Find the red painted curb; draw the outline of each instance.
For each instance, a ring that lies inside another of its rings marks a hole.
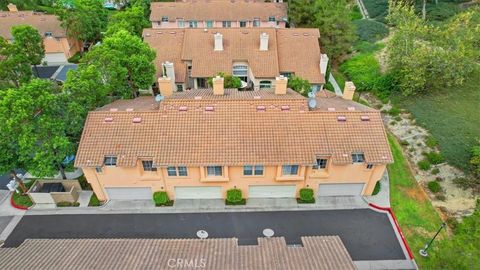
[[[28,210],[28,207],[22,206],[15,204],[14,200],[13,199],[13,193],[12,193],[10,201],[12,206],[13,207],[20,210]]]
[[[373,208],[385,211],[388,211],[390,215],[391,215],[393,219],[397,230],[401,237],[403,243],[406,248],[408,253],[411,260],[414,260],[414,257],[412,252],[405,238],[394,213],[392,209],[391,208],[381,207],[376,205],[372,203],[369,203],[369,207],[370,206]]]

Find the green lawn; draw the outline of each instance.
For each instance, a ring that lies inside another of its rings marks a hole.
[[[388,166],[390,181],[390,186],[391,206],[397,218],[402,230],[413,253],[417,263],[421,269],[431,269],[429,259],[421,257],[418,252],[435,233],[442,221],[432,205],[429,199],[415,180],[403,155],[401,147],[393,135],[389,135],[389,140],[394,158],[394,163]],[[446,232],[442,232],[440,237],[444,237]],[[431,253],[436,251],[432,248]]]
[[[33,203],[28,195],[21,195],[21,193],[14,192],[13,195],[13,199],[16,205],[21,206],[29,207],[33,205]],[[28,189],[32,186],[35,181],[36,180],[32,180],[30,181],[25,183],[26,188]]]
[[[477,71],[466,84],[460,87],[452,88],[441,90],[432,90],[432,95],[416,96],[398,101],[400,105],[412,112],[419,124],[427,128],[438,142],[442,153],[449,163],[461,169],[468,169],[471,148],[480,137],[480,119],[479,115],[480,97],[480,92],[478,88],[480,84],[480,71]]]

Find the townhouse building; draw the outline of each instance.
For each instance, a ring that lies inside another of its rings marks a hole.
[[[239,0],[222,1],[218,0],[210,1],[188,1],[166,2],[155,2],[151,3],[151,12],[150,19],[153,28],[229,28],[272,27],[285,28],[287,21],[287,3],[262,2]]]
[[[132,100],[119,100],[90,113],[87,118],[74,165],[83,169],[87,180],[92,186],[99,199],[122,199],[151,200],[153,191],[166,191],[171,199],[218,199],[225,198],[227,190],[233,188],[241,189],[245,198],[297,198],[300,188],[311,187],[320,201],[325,196],[371,195],[376,182],[380,180],[392,158],[380,112],[351,100],[355,89],[353,83],[347,82],[343,99],[325,90],[318,91],[312,101],[287,88],[287,77],[279,76],[271,88],[253,91],[239,91],[235,89],[224,89],[223,78],[217,76],[213,80],[213,89],[199,89],[177,92],[169,77],[160,77],[158,83],[164,100],[158,102],[152,97],[142,97]]]

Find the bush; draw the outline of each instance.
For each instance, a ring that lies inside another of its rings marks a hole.
[[[372,42],[372,43],[382,39],[388,36],[389,31],[385,24],[372,20],[363,19],[361,20],[357,20],[353,21],[353,23],[356,27],[356,31],[359,38],[359,40],[363,41]]]
[[[388,114],[394,117],[399,116],[400,112],[401,114],[401,109],[395,106],[391,106],[393,107],[388,111]]]
[[[94,207],[102,205],[101,204],[101,203],[98,198],[96,194],[94,192],[90,198],[90,200],[88,206],[94,206]]]
[[[440,173],[440,170],[437,168],[433,168],[435,169],[432,169],[431,173],[434,175],[436,175]]]
[[[91,186],[87,181],[84,175],[83,175],[78,178],[77,179],[83,191],[84,190],[92,190]]]
[[[81,58],[81,55],[78,51],[77,53],[73,55],[73,56],[68,59],[68,62],[77,64],[79,63]]]
[[[66,202],[59,202],[56,204],[58,208],[59,207],[78,207],[80,204],[77,202],[68,202],[64,201]]]
[[[343,63],[340,67],[340,71],[348,76],[348,78],[354,82],[358,91],[370,91],[375,89],[375,86],[379,77],[381,77],[380,66],[377,60],[372,53],[367,54],[359,54],[355,56]]]
[[[315,201],[313,189],[309,188],[301,188],[299,192],[300,198],[297,199],[297,202],[300,203],[315,203]]]
[[[435,152],[430,152],[428,153],[423,153],[423,154],[431,164],[439,164],[445,161],[444,157],[439,153]]]
[[[246,204],[246,200],[242,198],[242,191],[239,189],[235,188],[233,189],[229,189],[227,192],[226,205],[242,205]]]
[[[163,191],[158,191],[153,194],[153,199],[155,203],[156,206],[169,206],[173,205],[173,201],[170,200],[168,196],[167,192]]]
[[[359,9],[358,5],[354,5],[351,10],[351,13],[350,18],[352,21],[362,19],[363,17],[360,11],[360,7]]]
[[[237,77],[230,75],[228,75],[222,72],[220,72],[216,75],[224,78],[224,88],[228,89],[229,88],[240,88],[241,86],[241,79]],[[208,85],[211,87],[213,87],[213,78],[209,78],[207,81]]]
[[[291,76],[293,77],[290,77],[287,83],[287,87],[290,88],[295,91],[306,97],[307,97],[311,89],[311,86],[309,81],[296,76]]]
[[[380,181],[377,181],[377,182],[374,188],[372,195],[376,195],[380,192],[381,188],[381,184]]]
[[[432,181],[428,182],[428,188],[431,192],[436,193],[441,192],[442,190],[442,189],[439,183],[435,181]]]
[[[402,146],[408,146],[409,144],[410,143],[406,140],[401,140],[400,143]]]
[[[417,164],[418,167],[422,170],[426,171],[430,169],[431,168],[431,164],[430,163],[427,159],[422,159],[424,160],[419,161]]]
[[[453,183],[457,185],[459,187],[465,190],[471,188],[475,191],[477,192],[480,188],[480,178],[476,178],[470,179],[463,177],[460,177],[453,179]]]
[[[439,194],[435,195],[435,198],[438,200],[442,201],[446,201],[446,196],[443,194]]]
[[[427,136],[425,143],[429,148],[433,148],[437,146],[438,144],[438,142],[434,137],[430,136],[428,138]]]

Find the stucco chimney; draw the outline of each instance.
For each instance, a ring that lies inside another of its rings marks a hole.
[[[353,99],[356,88],[353,82],[349,81],[347,81],[346,83],[345,81],[345,86],[344,88],[343,95],[342,97],[347,100],[351,100]]]
[[[263,33],[261,34],[260,35],[260,51],[268,51],[268,49],[269,35],[267,33]]]
[[[327,55],[325,54],[321,54],[320,65],[320,69],[321,73],[325,78],[326,74],[326,73],[328,66],[329,59]]]
[[[163,76],[165,76],[171,79],[172,89],[176,90],[175,81],[176,81],[175,79],[174,64],[170,62],[166,61],[167,62],[162,63],[162,67],[164,68],[164,72]]]
[[[158,78],[158,84],[159,90],[161,95],[167,97],[172,95],[174,90],[172,86],[171,79],[165,76]]]
[[[224,95],[224,78],[219,76],[217,76],[212,79],[213,89],[213,94],[216,95]]]
[[[15,4],[11,3],[10,2],[7,6],[8,10],[11,12],[18,12],[17,6]]]
[[[278,95],[282,95],[286,94],[287,85],[288,81],[288,78],[281,75],[278,77],[276,77],[275,86],[275,94]]]
[[[223,51],[223,35],[219,33],[216,33],[214,36],[214,51]]]

